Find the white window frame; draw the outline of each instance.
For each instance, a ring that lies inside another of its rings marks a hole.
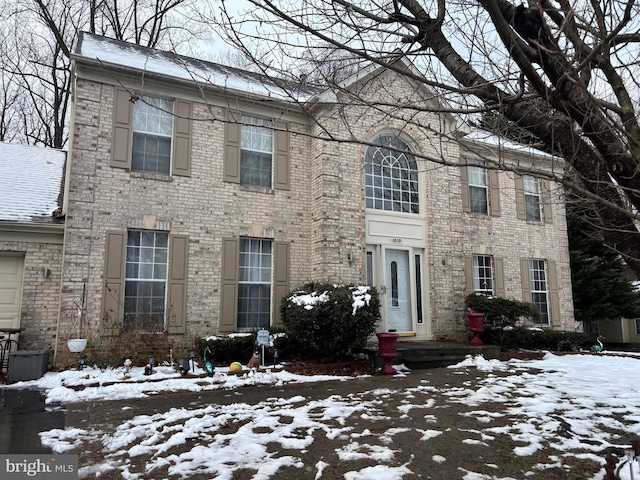
[[[546,259],[538,259],[532,258],[529,263],[531,296],[533,304],[537,306],[540,312],[540,317],[539,326],[550,326],[550,308],[548,286],[548,271]]]
[[[174,100],[165,98],[145,95],[139,97],[133,106],[133,113],[132,130],[133,134],[131,160],[131,171],[156,174],[169,176],[171,171],[174,123]],[[135,149],[141,140],[145,143],[143,149]],[[167,151],[160,152],[160,146],[164,146]],[[167,158],[167,162],[161,162],[162,158]]]
[[[474,292],[485,295],[494,296],[494,291],[495,280],[494,273],[494,264],[493,257],[489,255],[473,254],[473,280]]]
[[[271,300],[273,288],[272,280],[273,268],[273,241],[269,239],[242,237],[239,239],[238,280],[238,298],[237,327],[241,330],[246,330],[270,326],[271,310]]]
[[[154,331],[163,330],[166,326],[166,302],[168,282],[169,252],[169,233],[164,231],[140,230],[130,229],[127,233],[126,258],[124,296],[124,327]],[[141,290],[148,292],[141,294]],[[134,288],[136,292],[132,295]]]
[[[368,146],[365,157],[365,202],[366,208],[402,213],[419,214],[419,187],[418,172],[415,157],[410,153],[408,145],[396,136],[388,135],[381,135],[374,142],[377,146]]]
[[[479,159],[470,159],[468,163],[467,170],[469,194],[469,203],[470,213],[480,215],[489,215],[490,202],[489,195],[489,184],[488,171],[485,167],[485,162]],[[477,200],[483,197],[485,202],[483,202]]]
[[[271,189],[273,184],[274,156],[274,139],[273,120],[269,119],[245,114],[241,114],[241,147],[240,170],[240,184],[249,186],[253,186],[267,188]]]
[[[529,175],[524,175],[523,179],[525,202],[526,221],[541,222],[543,218],[542,207],[542,201],[540,180],[536,177]]]

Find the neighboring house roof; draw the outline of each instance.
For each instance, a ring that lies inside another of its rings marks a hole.
[[[4,143],[0,142],[0,206],[0,226],[7,223],[16,224],[60,224],[64,218],[61,211],[64,187],[66,152],[54,149],[18,144]]]
[[[245,94],[253,94],[279,100],[304,102],[322,91],[303,82],[293,82],[218,64],[145,47],[84,32],[81,32],[72,57],[77,61],[81,60],[108,68],[122,67],[183,81],[193,82],[235,91]],[[296,97],[292,99],[291,92],[295,92]]]

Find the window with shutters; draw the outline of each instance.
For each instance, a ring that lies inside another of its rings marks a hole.
[[[411,213],[419,214],[419,203],[418,172],[415,157],[410,153],[408,145],[395,136],[385,135],[377,138],[374,142],[378,147],[371,146],[367,149],[365,159],[365,179],[366,183],[365,198],[367,208],[396,212]]]
[[[241,119],[241,144],[240,167],[240,184],[245,185],[256,186],[268,188],[272,188],[273,150],[273,124],[272,120],[242,114]]]
[[[488,173],[482,160],[474,159],[470,159],[469,162],[471,165],[467,166],[470,209],[470,213],[485,215],[489,215],[489,190]]]
[[[134,327],[149,330],[162,330],[165,326],[168,264],[169,236],[167,232],[140,230],[128,230],[127,235],[124,296],[124,321],[126,327]]]
[[[488,255],[473,255],[473,286],[476,293],[487,295],[494,295],[494,284],[493,261],[492,256]]]
[[[549,326],[549,304],[548,281],[546,263],[545,259],[530,259],[529,266],[530,264],[530,283],[532,303],[537,306],[541,314],[540,323],[543,326]]]
[[[272,241],[267,239],[245,238],[240,238],[238,249],[238,264],[239,268],[238,275],[238,294],[237,327],[241,329],[250,329],[269,326],[271,315],[272,265]]]
[[[542,209],[541,192],[539,179],[530,175],[523,175],[523,183],[525,199],[526,219],[528,221],[533,221],[540,222],[542,219]]]
[[[142,96],[135,101],[133,108],[133,118],[132,129],[133,133],[132,146],[131,171],[142,172],[170,175],[171,169],[171,161],[173,126],[173,100],[149,96]]]

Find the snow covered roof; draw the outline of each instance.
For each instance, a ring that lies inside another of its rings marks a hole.
[[[545,157],[551,159],[558,159],[559,157],[554,156],[543,151],[532,147],[528,145],[515,142],[506,138],[485,130],[479,129],[473,129],[460,139],[463,143],[468,143],[476,145],[481,145],[491,149],[495,149],[533,156],[540,158]]]
[[[62,204],[66,152],[54,149],[18,144],[4,143],[0,142],[0,206],[0,226],[5,223],[36,224],[54,224],[59,223],[59,219],[51,214]]]
[[[170,52],[157,50],[81,31],[73,56],[76,61],[83,61],[106,67],[121,67],[164,76],[178,80],[213,86],[229,90],[266,97],[274,100],[295,101],[305,102],[321,91],[303,82],[293,82],[239,69],[180,55]],[[291,92],[295,92],[296,97],[292,99]]]

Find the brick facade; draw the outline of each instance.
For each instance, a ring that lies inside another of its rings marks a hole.
[[[422,255],[424,323],[416,337],[426,339],[466,339],[462,306],[465,293],[465,258],[475,253],[488,253],[503,258],[506,296],[522,299],[520,259],[536,257],[552,260],[556,266],[561,317],[553,320],[553,328],[574,330],[566,223],[561,190],[554,189],[553,223],[531,223],[516,219],[516,190],[513,173],[499,172],[501,216],[473,216],[463,212],[459,158],[471,148],[453,139],[451,116],[425,111],[408,126],[401,111],[385,111],[352,101],[347,109],[338,101],[319,103],[312,119],[295,107],[275,102],[259,102],[252,96],[222,91],[208,91],[203,98],[199,90],[158,77],[146,76],[143,85],[138,74],[106,72],[76,60],[78,77],[74,92],[70,177],[59,329],[58,364],[70,359],[61,342],[71,327],[71,312],[86,291],[87,336],[100,335],[103,316],[106,233],[113,230],[152,229],[188,236],[187,298],[185,331],[172,340],[184,349],[198,336],[218,333],[221,315],[223,239],[245,237],[265,238],[289,244],[289,286],[294,286],[313,280],[347,283],[365,282],[368,222],[376,212],[368,212],[364,205],[364,158],[366,147],[354,140],[373,141],[381,132],[398,132],[418,157],[420,193],[420,214],[409,219],[424,233],[410,248]],[[190,175],[169,177],[138,173],[110,166],[116,89],[123,87],[192,102]],[[261,189],[223,181],[226,112],[230,105],[241,111],[287,121],[289,133],[289,189]],[[435,102],[406,79],[391,71],[353,85],[360,97],[377,98],[386,102]],[[328,140],[319,124],[343,142]],[[381,241],[379,248],[391,246]]]
[[[20,336],[11,338],[19,338],[19,347],[23,350],[46,350],[56,343],[58,321],[62,256],[62,235],[57,243],[42,242],[38,235],[22,236],[26,237],[20,240],[0,240],[0,256],[5,255],[20,256],[23,260],[21,309],[20,318],[20,328],[24,329]],[[46,268],[47,276],[42,273]]]

